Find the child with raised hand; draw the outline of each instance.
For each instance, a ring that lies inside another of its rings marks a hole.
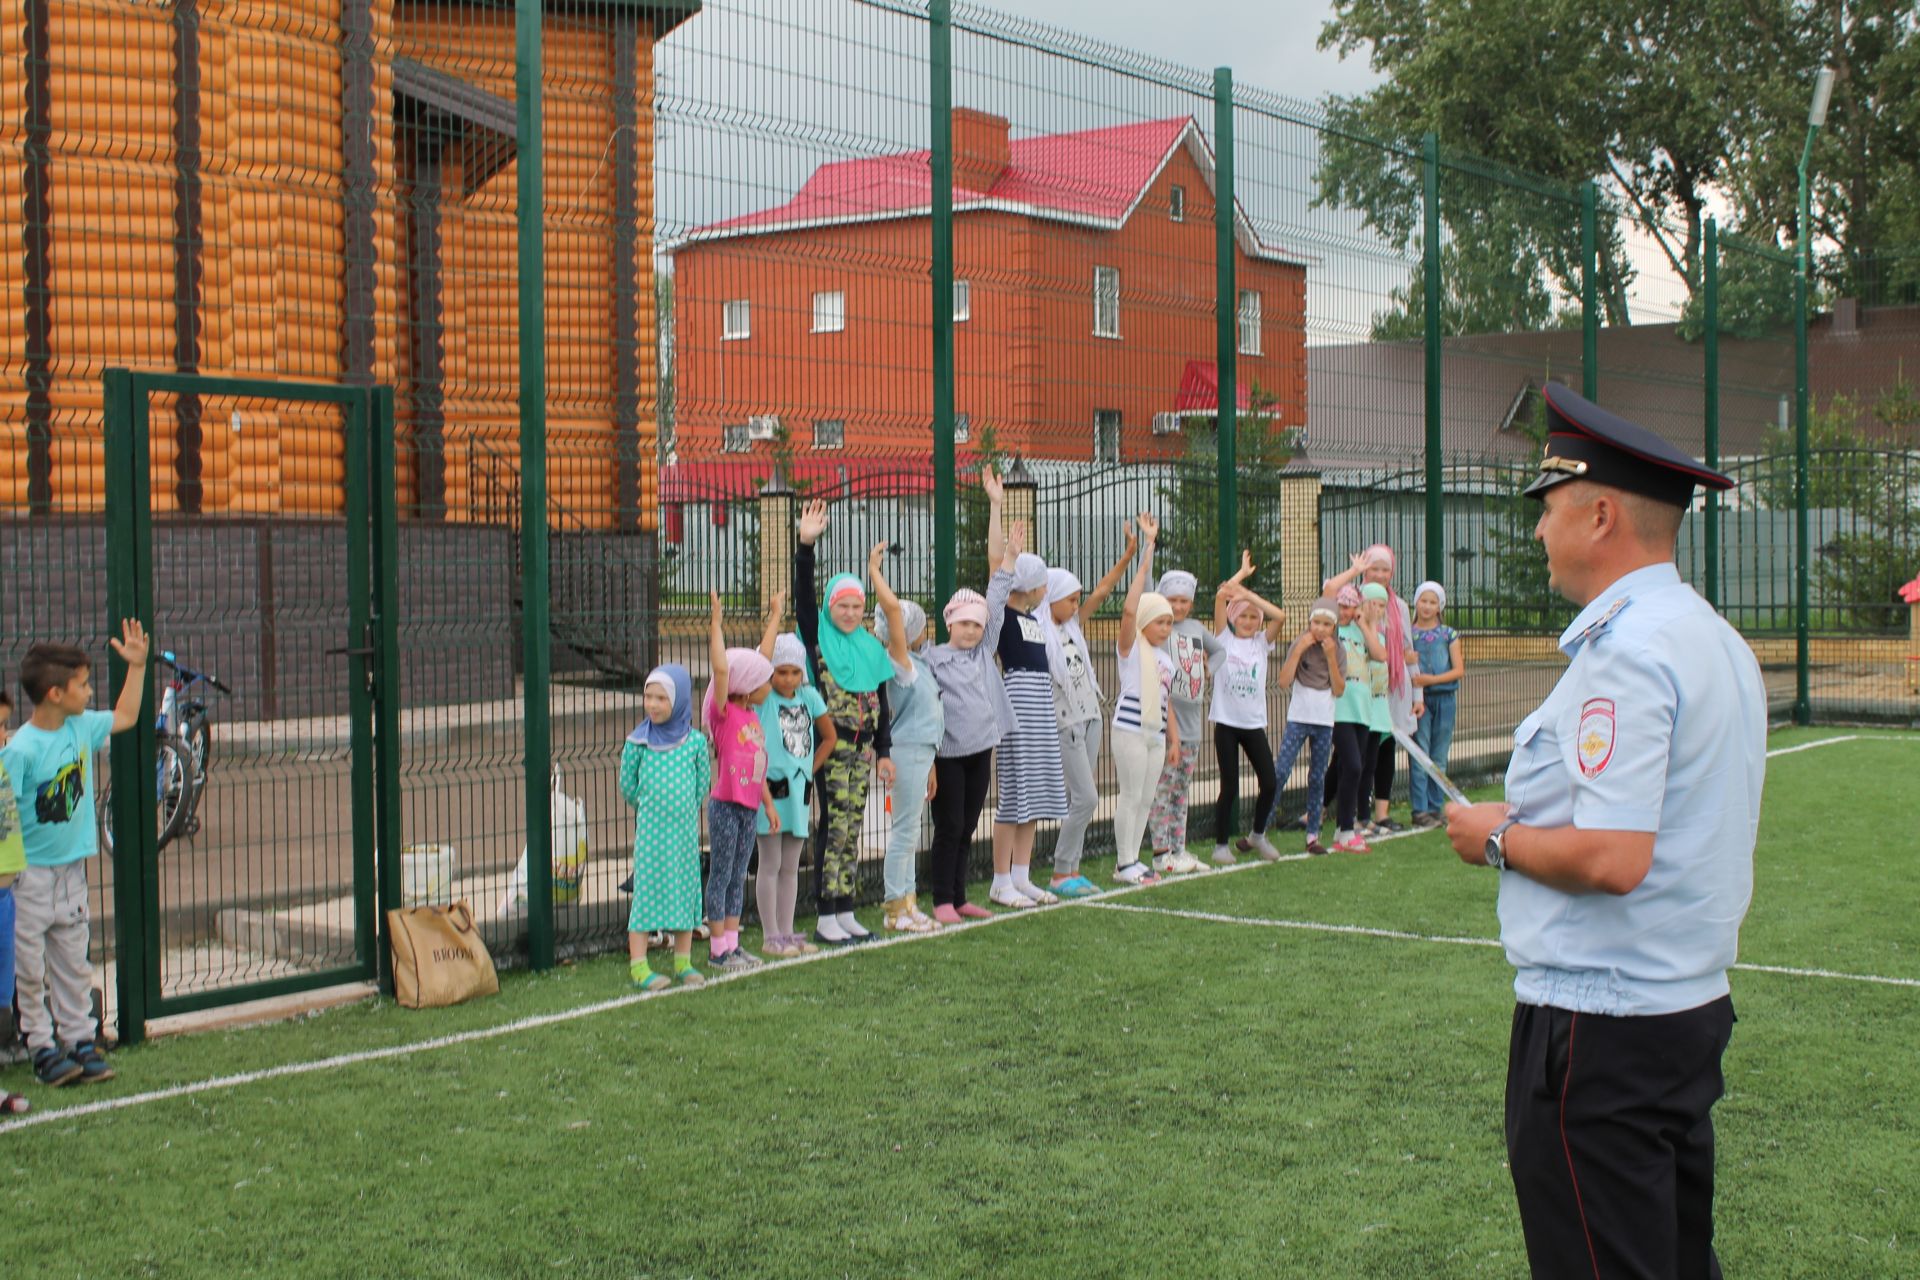
[[[712,763],[707,739],[693,727],[694,698],[691,674],[680,664],[666,664],[651,671],[643,687],[644,719],[628,736],[621,755],[619,793],[635,811],[632,901],[628,924],[630,979],[648,992],[671,986],[674,978],[651,971],[647,957],[649,934],[658,930],[672,932],[675,976],[686,986],[702,986],[706,980],[693,965],[691,950],[702,907],[699,820],[701,804],[712,784]]]
[[[1214,623],[1222,651],[1213,664],[1214,689],[1210,711],[1220,782],[1215,818],[1215,847],[1212,859],[1218,865],[1232,865],[1237,859],[1227,843],[1239,797],[1239,756],[1244,753],[1255,772],[1258,790],[1251,838],[1240,840],[1241,851],[1257,850],[1262,859],[1273,861],[1280,856],[1266,836],[1278,794],[1274,762],[1268,731],[1267,677],[1270,659],[1286,621],[1285,612],[1242,585],[1230,581],[1216,598]],[[1250,554],[1243,552],[1243,568],[1251,572]]]
[[[1339,608],[1331,597],[1321,597],[1311,607],[1307,629],[1295,640],[1275,678],[1277,683],[1291,689],[1286,726],[1275,768],[1276,779],[1283,780],[1290,775],[1303,745],[1310,746],[1307,798],[1305,852],[1313,856],[1327,853],[1319,838],[1323,814],[1324,786],[1332,749],[1336,702],[1346,693],[1346,652],[1337,634]]]
[[[935,785],[932,795],[934,833],[930,859],[935,920],[943,925],[992,916],[990,911],[966,900],[967,853],[989,790],[994,750],[1014,725],[1014,714],[994,659],[1006,611],[978,593],[962,587],[943,609],[949,640],[926,650],[924,658],[940,689],[944,720],[943,735],[935,757]]]
[[[1041,557],[1024,551],[1024,522],[1018,522],[1003,536],[1001,515],[1004,488],[990,467],[981,478],[990,506],[987,542],[988,563],[994,566],[988,592],[991,608],[1000,599],[1006,614],[997,645],[1003,680],[1016,723],[999,745],[998,799],[993,838],[994,877],[989,897],[995,904],[1017,909],[1057,902],[1056,895],[1033,884],[1029,870],[1038,821],[1063,819],[1067,813],[1066,789],[1044,628],[1034,611],[1044,604],[1048,569]]]
[[[1070,570],[1054,566],[1048,570],[1046,604],[1038,613],[1045,634],[1049,666],[1054,685],[1054,699],[1068,810],[1057,835],[1051,889],[1058,896],[1077,898],[1100,892],[1080,871],[1086,834],[1099,804],[1098,767],[1103,736],[1103,712],[1100,686],[1092,661],[1092,651],[1083,628],[1119,584],[1137,549],[1137,537],[1131,520],[1123,528],[1125,546],[1122,555],[1090,591],[1084,591],[1081,582]]]
[[[0,763],[22,802],[16,805],[25,864],[14,885],[16,985],[21,1027],[38,1082],[49,1086],[106,1081],[115,1074],[96,1044],[91,996],[90,919],[86,864],[98,851],[94,755],[113,735],[135,728],[143,709],[149,641],[140,622],[128,619],[110,645],[127,665],[126,678],[112,711],[93,710],[92,662],[83,648],[38,642],[22,658],[19,684],[33,706],[30,718],[0,749]]]
[[[861,834],[871,778],[877,773],[883,785],[893,786],[897,775],[891,757],[891,719],[886,690],[894,668],[884,648],[865,625],[866,591],[856,576],[841,572],[828,581],[824,608],[815,587],[815,544],[829,526],[828,504],[817,499],[805,505],[799,523],[793,570],[796,623],[813,665],[814,679],[836,729],[836,740],[824,768],[815,774],[822,796],[821,828],[816,838],[818,918],[814,940],[827,945],[844,946],[873,936],[856,919],[853,908]]]
[[[805,648],[797,634],[777,631],[785,615],[786,591],[775,592],[759,652],[772,663],[771,693],[758,709],[768,757],[767,784],[779,825],[763,811],[755,819],[760,868],[755,880],[765,957],[788,958],[819,949],[794,930],[799,860],[811,829],[811,805],[814,775],[830,755],[837,734],[820,695],[808,682]]]
[[[1440,583],[1426,580],[1417,588],[1413,608],[1412,646],[1418,656],[1419,668],[1412,683],[1424,693],[1425,709],[1416,723],[1415,740],[1444,773],[1447,767],[1456,714],[1456,695],[1465,667],[1462,642],[1457,632],[1442,620],[1447,596]],[[1441,825],[1446,797],[1423,770],[1411,769],[1411,790],[1414,827],[1424,829]]]
[[[770,697],[772,664],[756,650],[725,647],[723,606],[718,591],[711,591],[710,652],[712,675],[704,707],[706,723],[714,738],[715,770],[707,809],[710,861],[706,901],[710,938],[709,963],[718,970],[734,972],[757,967],[763,962],[740,947],[739,932],[748,870],[755,844],[756,826],[762,812],[770,832],[779,833],[782,824],[767,782],[768,754],[758,709]]]
[[[1200,745],[1202,713],[1209,667],[1224,652],[1215,633],[1192,616],[1198,580],[1189,571],[1174,569],[1161,575],[1157,592],[1168,601],[1174,623],[1167,646],[1175,667],[1170,699],[1181,747],[1159,777],[1149,820],[1156,872],[1183,874],[1201,870],[1201,865],[1187,850],[1189,797]],[[1220,587],[1221,593],[1239,585],[1253,570],[1244,554],[1241,571]]]
[[[1336,598],[1339,622],[1338,635],[1343,647],[1347,679],[1335,705],[1334,759],[1339,775],[1335,851],[1364,854],[1371,851],[1359,827],[1362,806],[1371,792],[1375,755],[1369,738],[1374,713],[1371,670],[1372,664],[1385,664],[1386,652],[1377,630],[1377,620],[1371,622],[1363,613],[1361,592],[1350,584],[1340,588]]]
[[[937,792],[934,758],[945,733],[945,716],[938,682],[927,662],[918,652],[926,638],[926,617],[919,605],[900,601],[885,579],[882,562],[887,543],[876,544],[869,556],[869,574],[879,606],[875,620],[875,635],[886,647],[896,672],[887,687],[892,717],[892,738],[896,783],[889,797],[890,826],[884,864],[884,929],[895,932],[931,932],[942,926],[919,909],[916,890],[917,846],[927,808]]]
[[[1142,536],[1142,555],[1123,607],[1117,645],[1120,692],[1113,716],[1113,747],[1119,791],[1114,818],[1117,882],[1132,885],[1156,883],[1159,875],[1140,859],[1141,844],[1162,772],[1179,762],[1181,743],[1178,721],[1169,704],[1175,672],[1174,659],[1167,646],[1174,627],[1173,608],[1162,594],[1145,591],[1160,524],[1147,512],[1136,517]]]

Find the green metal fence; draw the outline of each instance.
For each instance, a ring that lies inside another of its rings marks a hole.
[[[901,588],[930,606],[985,574],[981,465],[1016,461],[1038,551],[1092,582],[1119,554],[1125,520],[1145,508],[1166,518],[1163,557],[1214,581],[1249,547],[1262,589],[1295,611],[1363,545],[1394,545],[1403,595],[1426,575],[1444,582],[1470,658],[1455,762],[1470,776],[1498,770],[1509,730],[1558,672],[1552,639],[1573,611],[1549,592],[1522,487],[1544,430],[1541,387],[1558,379],[1659,430],[1740,481],[1688,516],[1680,567],[1761,652],[1775,717],[1913,720],[1920,636],[1897,589],[1920,568],[1915,506],[1920,417],[1906,357],[1920,347],[1913,253],[1835,264],[1813,283],[1804,396],[1794,370],[1797,271],[1791,252],[1716,227],[1654,227],[1595,187],[1568,188],[1478,160],[1444,138],[1374,139],[1270,89],[951,0],[596,0],[565,6],[354,0],[346,5],[34,0],[0,28],[0,57],[29,92],[0,125],[11,323],[0,330],[0,560],[10,578],[0,660],[44,636],[96,641],[105,620],[104,368],[391,388],[396,438],[371,485],[395,509],[369,587],[397,637],[377,697],[382,881],[470,899],[505,964],[620,945],[632,827],[613,775],[647,669],[677,659],[704,678],[704,592],[724,592],[730,640],[751,643],[783,573],[797,498],[834,502],[822,567],[852,567],[879,541]],[[297,548],[348,536],[350,435],[337,412],[252,393],[158,394],[148,487],[157,528],[204,537],[155,611],[159,646],[239,676],[222,737],[256,749],[215,767],[254,770],[250,808],[281,822],[300,790],[350,767],[298,683],[267,673],[339,613],[338,593]],[[237,816],[158,855],[184,870],[163,929],[117,943],[205,991],[318,967],[281,939],[219,931],[232,883],[259,885],[292,835],[253,838]],[[114,963],[113,897],[138,890],[103,866],[98,964]],[[275,887],[289,910],[318,910],[341,886]],[[876,892],[884,802],[876,795],[862,887]],[[1196,800],[1216,785],[1205,755]]]

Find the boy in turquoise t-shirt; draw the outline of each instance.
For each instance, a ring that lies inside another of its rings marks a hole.
[[[95,1043],[91,1003],[90,930],[86,861],[98,851],[94,757],[110,736],[136,726],[145,699],[148,640],[140,622],[128,620],[111,644],[129,671],[113,712],[92,710],[92,665],[84,649],[40,642],[29,649],[20,666],[20,685],[34,709],[30,720],[0,750],[0,765],[14,784],[25,864],[14,886],[17,991],[21,1023],[38,1081],[51,1086],[111,1079],[114,1074]]]

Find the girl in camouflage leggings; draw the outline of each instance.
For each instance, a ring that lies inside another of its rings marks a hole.
[[[892,786],[895,771],[890,756],[890,714],[884,685],[893,675],[892,664],[880,642],[865,627],[865,589],[853,575],[838,574],[828,583],[826,607],[821,607],[816,589],[814,545],[828,524],[827,503],[817,500],[806,505],[799,522],[793,585],[796,622],[838,740],[816,779],[824,806],[816,840],[817,941],[838,947],[872,937],[853,915],[859,847],[871,775],[876,771],[884,785]]]

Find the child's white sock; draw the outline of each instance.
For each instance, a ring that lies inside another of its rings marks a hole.
[[[1013,877],[1007,873],[995,873],[992,880],[991,892],[998,893],[1013,886]]]
[[[837,914],[834,918],[840,929],[847,935],[854,938],[864,938],[870,936],[869,932],[860,924],[852,911],[844,911]]]
[[[1030,864],[1013,864],[1010,869],[1010,877],[1014,888],[1026,896],[1033,897],[1037,892],[1037,887],[1033,885],[1030,876]]]
[[[817,922],[817,931],[821,938],[830,942],[846,941],[850,935],[840,927],[837,915],[829,914],[821,914]]]

